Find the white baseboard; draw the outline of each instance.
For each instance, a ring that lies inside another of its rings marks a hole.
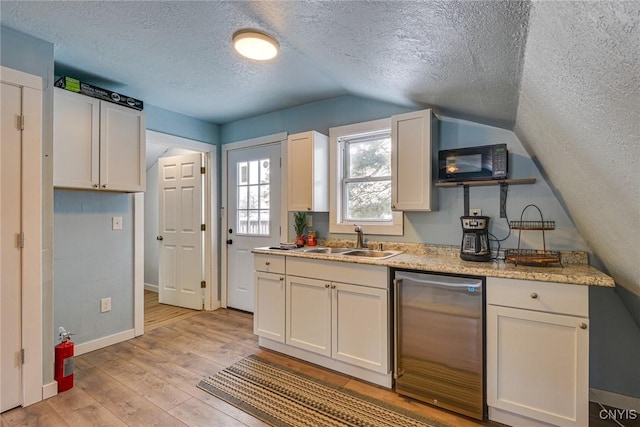
[[[145,283],[144,285],[144,289],[153,292],[158,293],[159,290],[158,285],[156,285]]]
[[[633,397],[594,388],[590,388],[590,400],[611,407],[626,410],[635,410],[636,412],[640,412],[640,398]]]
[[[135,329],[131,329],[126,331],[112,335],[88,342],[76,345],[74,355],[77,356],[96,350],[131,339],[135,337]]]
[[[53,382],[43,385],[43,400],[45,400],[52,397],[57,395],[58,393],[58,385],[57,381],[54,380]]]

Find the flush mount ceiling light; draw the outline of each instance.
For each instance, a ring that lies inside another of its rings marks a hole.
[[[279,43],[271,37],[265,34],[255,30],[240,30],[235,32],[232,39],[235,50],[242,55],[248,58],[261,61],[271,59],[278,55]]]

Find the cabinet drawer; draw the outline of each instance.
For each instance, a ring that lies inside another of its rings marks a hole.
[[[509,279],[488,277],[487,282],[487,304],[520,308],[539,311],[588,317],[588,287],[584,286],[559,283]]]
[[[276,255],[254,254],[254,269],[257,271],[262,271],[272,273],[285,274],[285,257]]]
[[[354,263],[288,257],[287,262],[287,274],[302,277],[318,278],[327,281],[339,282],[387,289],[389,284],[387,271],[387,267]]]

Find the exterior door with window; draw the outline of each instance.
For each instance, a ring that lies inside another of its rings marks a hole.
[[[227,306],[250,312],[254,312],[253,259],[251,250],[256,247],[278,245],[280,238],[280,181],[281,177],[280,162],[280,144],[272,144],[251,148],[228,151],[228,202],[227,234],[228,264],[227,268],[228,290]]]

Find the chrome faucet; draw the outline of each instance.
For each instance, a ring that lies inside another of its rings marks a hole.
[[[357,233],[356,240],[356,248],[360,249],[364,248],[363,237],[364,237],[363,230],[361,226],[355,225],[355,230],[353,230]]]

